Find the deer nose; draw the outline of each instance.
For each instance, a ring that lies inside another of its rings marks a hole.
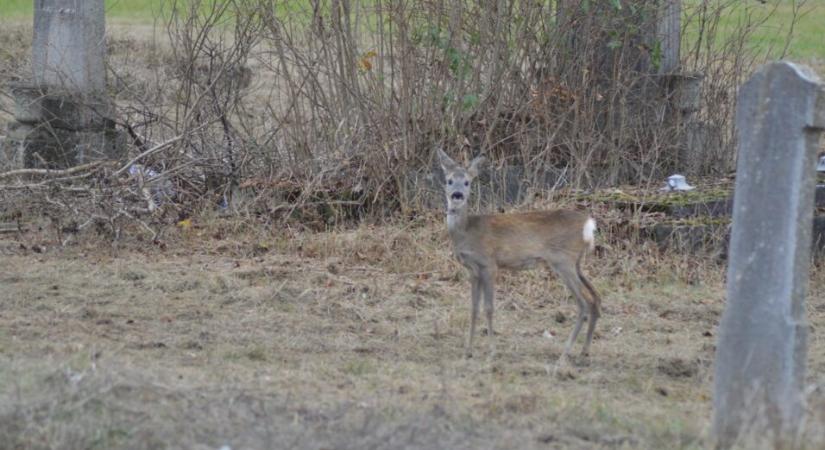
[[[461,200],[465,197],[464,196],[461,192],[454,192],[451,196],[452,199],[455,200]]]

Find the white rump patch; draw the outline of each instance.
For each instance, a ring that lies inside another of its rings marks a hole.
[[[595,239],[594,234],[596,230],[596,221],[592,218],[588,218],[585,223],[583,227],[583,239],[589,246],[592,251],[595,247]]]

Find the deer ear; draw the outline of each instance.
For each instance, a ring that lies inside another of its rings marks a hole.
[[[486,161],[486,157],[480,156],[473,159],[467,171],[472,178],[476,178],[478,176],[479,170],[480,165]]]
[[[458,168],[458,164],[446,154],[443,150],[439,148],[436,151],[441,165],[444,172],[449,172],[454,171]]]

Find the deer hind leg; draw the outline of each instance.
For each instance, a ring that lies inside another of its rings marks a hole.
[[[582,353],[584,355],[588,355],[590,346],[597,321],[600,316],[600,309],[601,299],[593,286],[582,273],[580,267],[581,255],[576,265],[576,271],[581,284],[587,289],[591,301],[588,302],[589,310],[588,326],[585,344]]]
[[[573,265],[556,263],[551,266],[564,283],[575,299],[578,307],[578,313],[575,325],[566,343],[562,358],[566,357],[569,353],[580,332],[587,314],[586,307],[589,303],[584,295],[582,291],[582,283]]]
[[[475,333],[476,323],[478,318],[479,306],[481,294],[481,278],[475,274],[471,274],[471,317],[466,346],[465,350],[467,358],[472,357],[473,343]]]

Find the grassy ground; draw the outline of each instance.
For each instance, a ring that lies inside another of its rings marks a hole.
[[[575,309],[559,282],[546,273],[532,272],[504,276],[499,280],[495,337],[481,337],[475,359],[464,359],[461,348],[468,321],[467,281],[462,269],[452,260],[442,222],[434,218],[414,225],[400,224],[324,233],[242,232],[231,222],[172,234],[165,250],[138,244],[115,251],[94,238],[63,249],[35,236],[0,241],[0,282],[3,286],[0,320],[0,448],[18,448],[308,448],[698,448],[706,445],[716,328],[723,305],[723,268],[694,258],[661,255],[650,247],[590,259],[586,268],[604,297],[605,313],[597,331],[592,356],[552,375]],[[822,276],[815,273],[808,312],[815,330],[825,325]],[[825,349],[815,333],[811,340],[811,383],[820,383],[825,363]]]
[[[737,2],[726,1],[716,2],[706,2],[711,5],[725,4],[723,20],[720,26],[723,35],[737,28],[737,24],[746,21],[759,24],[752,36],[751,43],[762,51],[769,51],[779,54],[784,47],[790,33],[793,37],[789,46],[787,57],[804,60],[815,58],[825,60],[825,48],[822,44],[822,23],[825,23],[825,0],[771,0],[766,2],[749,1]],[[117,22],[128,21],[151,22],[168,3],[155,0],[106,0],[107,17]],[[33,10],[33,2],[29,0],[4,0],[0,5],[0,19],[5,18],[18,21],[31,18]],[[689,24],[688,35],[694,32],[693,28],[700,25],[692,19],[694,13],[704,2],[697,0],[688,0],[684,6],[685,23]],[[794,29],[789,29],[794,17],[798,17]]]
[[[710,5],[723,4],[719,32],[720,37],[729,36],[744,24],[753,24],[754,28],[749,38],[750,44],[758,51],[776,56],[781,55],[790,35],[791,37],[786,54],[788,58],[808,61],[813,59],[821,61],[825,60],[825,48],[822,44],[822,25],[825,21],[825,0],[807,0],[803,1],[779,0],[770,0],[766,2],[750,1],[741,1],[706,2]],[[684,2],[684,21],[687,26],[686,32],[688,37],[695,36],[702,24],[694,18],[705,2],[692,0]]]
[[[123,19],[130,19],[151,20],[159,10],[159,6],[162,2],[155,0],[105,0],[107,17]],[[33,11],[33,2],[30,0],[4,0],[0,5],[0,18],[7,18],[21,20],[32,17]]]

